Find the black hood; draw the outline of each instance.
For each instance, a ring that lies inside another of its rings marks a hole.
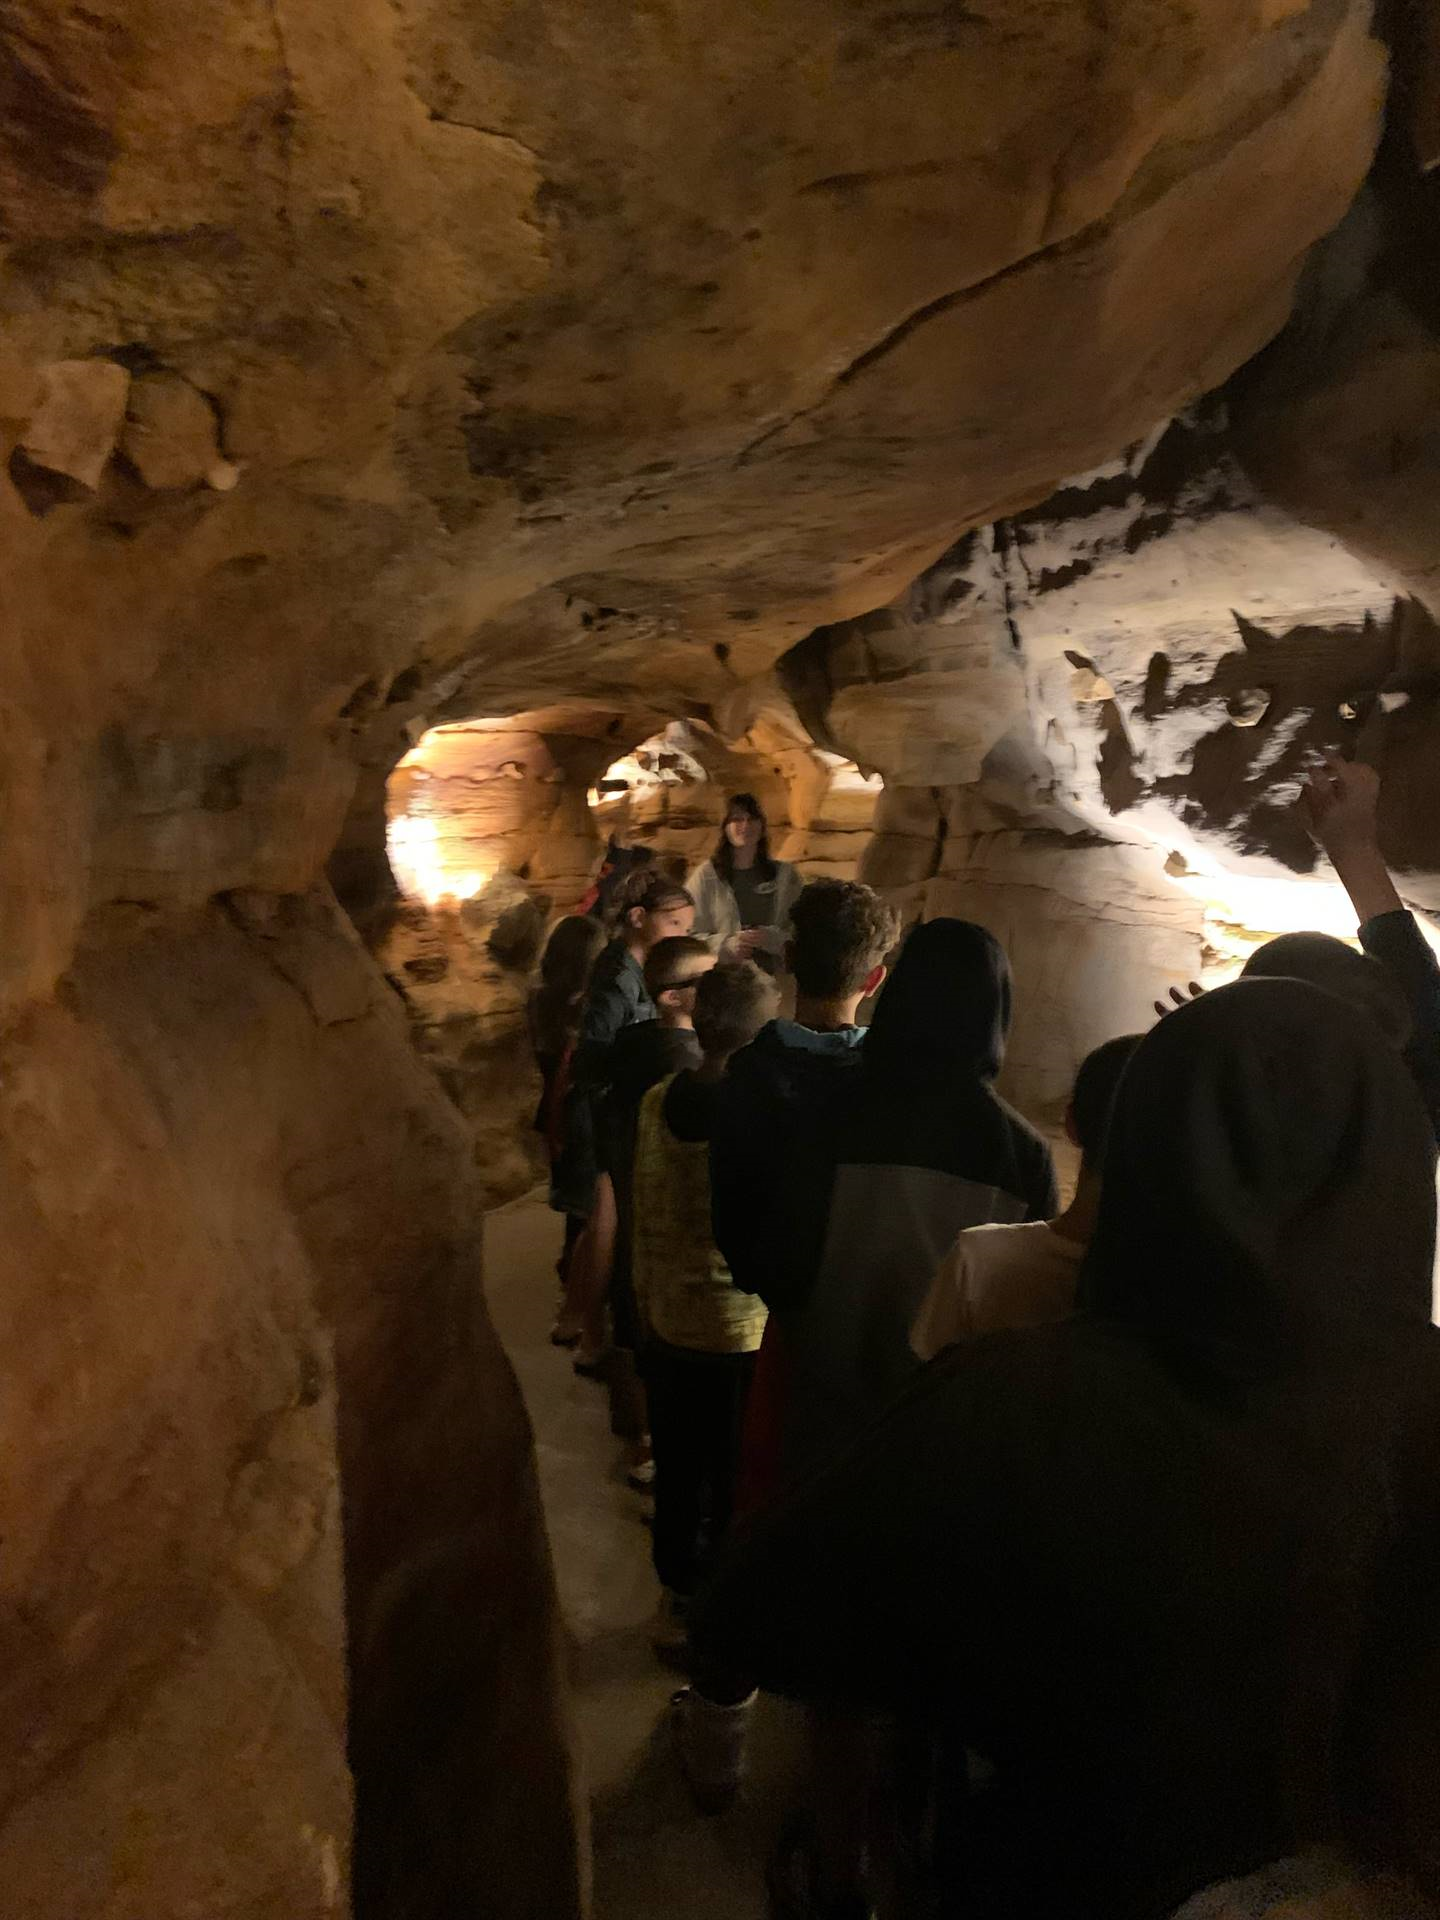
[[[1413,1020],[1404,992],[1390,971],[1379,961],[1330,936],[1313,932],[1298,932],[1274,938],[1254,951],[1244,968],[1244,978],[1290,978],[1309,982],[1370,1013],[1391,1045],[1403,1050],[1412,1036]]]
[[[893,973],[879,996],[865,1047],[866,1073],[888,1085],[953,1083],[958,1080],[993,1080],[1002,1064],[1011,1015],[1011,978],[1008,960],[998,940],[983,927],[959,919],[939,918],[917,925],[908,936]]]
[[[1085,1310],[1128,1325],[1213,1372],[1242,1381],[1302,1367],[1316,1352],[1373,1349],[1423,1334],[1430,1320],[1435,1201],[1431,1132],[1407,1072],[1370,1023],[1349,1018],[1331,993],[1298,980],[1251,978],[1221,988],[1166,1018],[1147,1036],[1127,1067],[1112,1118],[1099,1220],[1081,1281]]]

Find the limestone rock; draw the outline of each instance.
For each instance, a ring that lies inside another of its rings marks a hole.
[[[155,372],[139,375],[131,385],[120,450],[146,486],[155,489],[179,489],[208,484],[218,491],[227,491],[237,483],[238,471],[222,455],[214,404],[190,382],[174,372]]]
[[[852,752],[868,751],[889,779],[910,787],[973,785],[1019,820],[1071,833],[1079,829],[1183,854],[1193,867],[1271,882],[1312,870],[1316,855],[1293,806],[1306,762],[1321,749],[1364,751],[1386,773],[1385,842],[1417,902],[1440,902],[1436,857],[1422,855],[1414,820],[1430,800],[1439,714],[1432,680],[1440,635],[1368,562],[1263,498],[1236,460],[1224,408],[1193,414],[1021,516],[966,539],[881,616],[819,632],[780,664],[812,726]]]
[[[115,448],[125,414],[129,377],[124,367],[109,359],[94,357],[53,362],[41,370],[38,403],[19,439],[18,450],[32,466],[76,483],[81,490],[94,491]]]
[[[314,784],[324,757],[366,758],[345,714],[358,689],[414,678],[428,719],[500,715],[582,694],[616,712],[640,693],[666,715],[717,699],[813,628],[886,604],[964,529],[1036,498],[1222,379],[1282,325],[1304,249],[1341,216],[1371,157],[1384,76],[1366,0],[1207,0],[1181,13],[1161,0],[1123,0],[1105,19],[1031,0],[878,29],[839,0],[789,0],[764,15],[705,0],[667,37],[650,17],[568,3],[518,39],[500,13],[443,0],[300,0],[277,19],[259,0],[217,13],[102,0],[82,20],[35,0],[4,46],[38,86],[0,183],[11,250],[0,291],[7,349],[24,368],[122,351],[135,367],[175,366],[219,407],[242,485],[215,499],[175,486],[7,528],[7,579],[25,619],[28,661],[11,731],[42,731],[50,711],[80,756],[117,724],[204,756],[240,723],[273,762],[275,791],[309,785],[333,845],[350,798],[343,782]],[[96,863],[56,835],[53,871],[94,873],[98,897],[201,901],[256,876],[314,872],[315,810],[271,811],[247,854],[200,826],[140,835],[109,805],[92,813],[127,856]],[[29,978],[28,953],[61,952],[78,910],[65,879],[5,965]],[[194,448],[166,476],[199,469]]]
[[[359,1805],[354,1906],[370,1920],[419,1911],[571,1920],[585,1894],[549,1584],[524,1418],[479,1294],[477,1139],[415,1061],[400,1008],[312,890],[331,853],[384,922],[383,779],[425,727],[564,710],[474,790],[475,870],[569,901],[594,859],[584,792],[609,761],[686,715],[717,759],[805,802],[788,824],[843,864],[873,794],[839,762],[894,763],[932,819],[903,859],[948,886],[949,781],[982,780],[1022,823],[1003,855],[1062,897],[1077,825],[1184,812],[1183,738],[1191,724],[1258,748],[1274,731],[1228,727],[1213,632],[1174,664],[1159,772],[1142,758],[1130,661],[1083,642],[1116,699],[1050,707],[1048,635],[1011,645],[1017,557],[1001,554],[976,632],[935,617],[876,628],[883,670],[849,648],[835,735],[741,747],[716,710],[807,634],[894,607],[968,529],[1003,524],[1221,382],[1282,328],[1309,247],[1340,219],[1371,162],[1385,76],[1368,0],[1116,0],[1103,10],[1026,0],[880,14],[841,0],[510,8],[455,0],[243,0],[217,9],[149,0],[20,0],[0,21],[14,110],[0,131],[0,412],[9,463],[0,677],[0,1236],[10,1288],[0,1734],[0,1876],[15,1910],[113,1920],[235,1910],[250,1920],[325,1920],[345,1907],[350,1796]],[[435,992],[438,1063],[509,1131],[511,1181],[533,1173],[514,1104],[526,1072],[521,980],[463,926],[439,980],[392,966],[407,995]],[[1334,379],[1420,418],[1433,343],[1410,305],[1388,370],[1384,310],[1370,307],[1356,375],[1339,338]],[[1423,430],[1404,481],[1383,478],[1391,427],[1335,458],[1394,519],[1372,546],[1429,548]],[[1114,873],[1150,855],[1081,848],[1095,895],[1143,918],[1147,964],[1173,963],[1182,937]],[[895,637],[916,634],[936,678],[912,698]],[[1040,969],[1039,935],[997,869],[992,890]],[[1332,713],[1358,689],[1322,647],[1315,677]],[[1420,684],[1385,725],[1426,738]],[[1093,962],[1102,918],[1082,900],[1072,918]],[[134,372],[134,433],[114,452]]]

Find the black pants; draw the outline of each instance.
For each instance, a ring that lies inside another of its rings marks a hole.
[[[730,1524],[737,1474],[741,1428],[755,1362],[755,1354],[713,1354],[682,1349],[651,1340],[644,1355],[655,1469],[654,1565],[663,1586],[686,1597],[699,1585],[704,1559],[720,1545]]]

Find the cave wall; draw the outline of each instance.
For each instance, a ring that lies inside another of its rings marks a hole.
[[[584,1864],[564,1822],[550,1816],[545,1848],[517,1851],[486,1784],[498,1771],[526,1778],[537,1827],[572,1794],[568,1731],[554,1703],[559,1666],[542,1529],[518,1393],[489,1331],[480,1294],[480,1219],[453,1110],[414,1056],[397,1003],[323,892],[278,904],[272,896],[237,896],[173,923],[117,909],[92,926],[57,999],[33,1008],[6,1030],[0,1071],[0,1236],[6,1249],[7,1353],[26,1356],[5,1397],[4,1711],[0,1857],[11,1912],[118,1920],[187,1911],[276,1918],[346,1913],[352,1776],[360,1811],[356,1860],[363,1891],[425,1886],[438,1911],[457,1910],[481,1860],[499,1912],[558,1914],[577,1908]]]
[[[1440,629],[1394,574],[1261,493],[1241,459],[1230,398],[1217,396],[1023,514],[967,534],[888,606],[817,632],[783,658],[777,673],[815,737],[885,773],[886,790],[861,872],[915,913],[958,912],[988,924],[1009,948],[1016,975],[1016,1025],[1004,1086],[1035,1119],[1052,1120],[1080,1057],[1102,1038],[1148,1024],[1152,999],[1202,973],[1216,916],[1243,923],[1247,939],[1331,919],[1330,885],[1294,805],[1306,757],[1322,748],[1363,755],[1382,772],[1381,841],[1407,895],[1418,906],[1440,905],[1432,823],[1440,806]]]
[[[11,1331],[1,1621],[11,1702],[0,1781],[0,1872],[22,1908],[126,1920],[194,1909],[265,1917],[344,1910],[348,1795],[359,1798],[358,1888],[367,1915],[472,1910],[564,1920],[584,1893],[527,1436],[512,1381],[483,1320],[473,1141],[408,1047],[399,1004],[333,913],[326,864],[373,934],[393,909],[376,830],[393,761],[424,727],[584,698],[604,710],[712,711],[810,631],[888,605],[967,529],[1017,512],[1218,384],[1282,328],[1309,247],[1342,216],[1371,160],[1385,78],[1366,0],[1120,0],[1102,12],[1027,0],[876,15],[842,0],[786,0],[774,7],[272,0],[184,11],[158,0],[22,0],[0,19],[0,467],[0,916],[1,1192]]]

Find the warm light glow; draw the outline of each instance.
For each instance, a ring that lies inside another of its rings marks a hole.
[[[613,790],[605,792],[600,784],[589,789],[587,799],[591,809],[606,809],[629,800],[643,791],[657,787],[703,784],[707,778],[704,767],[685,746],[683,725],[673,724],[664,731],[654,736],[611,764],[602,777],[603,784],[613,784]]]
[[[433,816],[398,814],[388,823],[387,842],[390,863],[401,891],[430,905],[467,900],[481,893],[490,876],[479,870],[451,871],[442,855],[438,822]]]
[[[1358,948],[1356,913],[1344,889],[1338,883],[1304,879],[1266,879],[1231,873],[1199,873],[1193,871],[1177,876],[1177,884],[1203,904],[1206,943],[1222,958],[1207,969],[1207,984],[1220,984],[1237,973],[1256,948],[1280,934],[1303,931],[1322,932]],[[1432,949],[1440,955],[1440,935],[1425,914],[1416,914],[1417,923]]]

